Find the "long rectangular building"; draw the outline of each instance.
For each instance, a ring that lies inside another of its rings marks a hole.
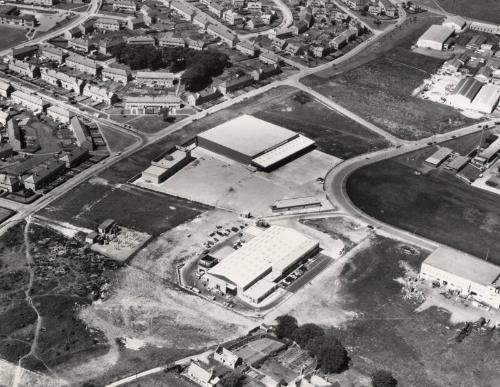
[[[460,292],[461,294],[471,296],[481,302],[497,309],[500,309],[500,267],[494,264],[462,252],[445,247],[440,247],[425,259],[421,266],[420,275],[426,280],[439,282],[444,287]]]
[[[309,149],[314,145],[313,141],[295,132],[248,115],[243,115],[197,135],[197,142],[199,146],[244,164],[251,164],[263,170],[270,170],[282,164],[291,158]]]
[[[242,295],[245,291],[271,273],[274,278],[278,279],[284,276],[299,263],[317,252],[319,248],[319,242],[310,238],[291,228],[273,225],[251,239],[221,261],[207,272],[208,287],[226,293],[234,293]]]
[[[125,98],[125,109],[129,110],[130,114],[137,115],[153,114],[157,114],[163,109],[177,109],[181,107],[182,101],[180,97],[173,95],[145,95],[143,96],[129,96]]]

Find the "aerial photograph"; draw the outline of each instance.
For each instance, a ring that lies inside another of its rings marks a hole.
[[[0,0],[0,387],[500,387],[500,0]]]

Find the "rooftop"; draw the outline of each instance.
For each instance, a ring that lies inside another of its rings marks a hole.
[[[452,28],[440,25],[432,25],[425,33],[420,36],[419,40],[428,40],[440,43],[444,43],[453,33],[454,30]]]
[[[269,149],[288,141],[297,136],[295,132],[249,115],[245,114],[206,131],[198,135],[198,137],[211,141],[251,157],[255,157]]]
[[[224,278],[240,288],[245,288],[252,284],[255,280],[270,272],[273,266],[281,267],[285,267],[315,247],[319,243],[293,229],[281,226],[273,225],[246,243],[240,248],[221,261],[221,262],[208,271],[209,274]]]
[[[478,284],[487,286],[493,284],[500,277],[500,267],[484,260],[451,248],[445,247],[440,247],[425,259],[424,263],[436,268],[469,280]]]

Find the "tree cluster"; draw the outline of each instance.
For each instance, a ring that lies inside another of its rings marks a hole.
[[[242,385],[243,380],[243,376],[240,372],[234,371],[229,373],[223,377],[220,383],[221,387],[241,387]]]
[[[397,380],[394,378],[391,372],[384,370],[378,370],[373,374],[371,378],[372,386],[375,387],[396,387],[398,384]]]
[[[182,78],[186,85],[186,89],[190,91],[197,91],[206,87],[211,81],[212,77],[216,76],[222,73],[228,64],[228,56],[215,50],[198,51],[193,49],[182,47],[153,47],[149,45],[130,45],[122,44],[112,48],[111,53],[117,60],[120,63],[128,65],[132,70],[147,69],[156,70],[162,68],[168,68],[171,72],[184,71]]]
[[[322,372],[327,373],[340,372],[346,368],[349,360],[347,352],[345,348],[337,338],[331,333],[312,323],[299,326],[295,318],[289,315],[279,316],[276,331],[278,338],[287,338],[293,340],[302,348],[308,351],[310,355],[316,358],[318,367]]]

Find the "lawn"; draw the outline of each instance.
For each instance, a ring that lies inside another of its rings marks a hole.
[[[122,151],[136,142],[136,139],[132,136],[117,130],[105,125],[99,125],[99,128],[105,139],[105,140],[112,152]]]
[[[417,269],[427,254],[425,251],[415,255],[406,254],[401,243],[380,237],[375,239],[371,247],[360,252],[347,263],[340,275],[341,285],[341,293],[340,297],[346,309],[356,312],[359,317],[333,330],[348,348],[352,367],[370,375],[375,369],[390,369],[401,386],[423,386],[427,387],[448,386],[497,386],[500,362],[499,349],[500,332],[474,332],[461,343],[456,343],[454,339],[456,334],[455,327],[449,325],[447,312],[433,308],[417,314],[414,310],[418,305],[414,302],[402,299],[401,285],[393,279],[403,276],[402,260]]]
[[[25,34],[27,33],[24,29],[0,25],[0,36],[3,36],[2,40],[0,43],[0,50],[3,50],[15,45],[23,42],[27,40]]]
[[[96,228],[98,224],[107,218],[115,219],[118,223],[130,228],[155,236],[182,223],[192,219],[208,209],[209,207],[193,203],[189,201],[171,196],[135,188],[125,185],[116,188],[107,184],[100,179],[96,179],[90,182],[86,182],[70,191],[64,196],[42,210],[40,214],[49,218],[74,224],[81,227]]]
[[[431,7],[436,8],[436,3],[437,3],[448,12],[466,17],[480,20],[496,24],[500,24],[500,2],[497,0],[476,0],[472,1],[468,0],[426,0],[422,1],[416,1]]]
[[[435,133],[448,131],[465,125],[473,121],[460,115],[459,112],[448,106],[413,97],[412,93],[425,79],[430,77],[442,63],[442,60],[414,53],[410,49],[417,39],[431,24],[441,21],[427,15],[420,16],[418,21],[395,32],[401,35],[396,38],[387,37],[383,43],[377,43],[367,54],[363,53],[358,62],[352,61],[343,65],[336,72],[332,69],[305,78],[303,82],[328,97],[369,121],[403,139],[413,140],[428,137]],[[387,51],[382,48],[378,53],[374,51],[381,45],[392,47]]]
[[[253,115],[257,117],[300,133],[314,140],[319,150],[337,157],[344,159],[355,156],[359,154],[384,148],[389,145],[382,137],[374,133],[352,120],[328,108],[302,91],[298,91],[286,99],[281,99]]]
[[[498,205],[499,199],[497,195],[470,186],[445,170],[435,170],[423,175],[415,175],[414,170],[419,168],[420,152],[428,152],[424,150],[364,167],[354,172],[347,182],[347,191],[352,201],[363,211],[376,218],[393,225],[480,257],[488,256],[490,261],[500,265],[500,209]],[[465,144],[456,142],[451,146],[465,153],[472,148],[472,144],[476,143],[474,137],[469,137]]]
[[[151,115],[137,116],[128,122],[129,125],[142,132],[147,133],[155,133],[164,128],[170,125],[169,122],[164,121],[162,115],[155,114]],[[175,117],[169,117],[172,119]]]

